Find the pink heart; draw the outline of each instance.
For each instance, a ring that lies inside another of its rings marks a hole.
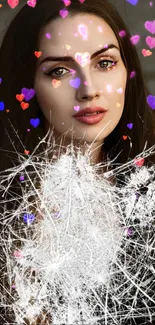
[[[133,78],[135,75],[135,71],[132,71],[130,74],[130,78]]]
[[[149,36],[147,37],[146,38],[146,42],[147,44],[151,49],[155,47],[155,38],[154,38],[150,36]]]
[[[34,8],[36,5],[36,0],[28,0],[27,3],[29,6]]]
[[[80,107],[81,106],[74,106],[74,110],[77,111],[79,111]]]
[[[71,3],[71,1],[69,0],[63,0],[66,7],[70,5]]]
[[[130,38],[130,39],[133,45],[135,45],[139,42],[140,36],[139,35],[135,35]]]
[[[119,36],[122,37],[124,37],[126,34],[127,33],[123,30],[119,32]]]
[[[14,250],[13,256],[17,258],[22,258],[23,256],[22,257],[22,252],[20,250],[16,250],[15,252]]]
[[[145,23],[145,27],[150,33],[155,34],[155,20],[153,21],[146,21]]]
[[[143,166],[144,162],[144,158],[137,158],[139,159],[135,159],[135,164],[139,167]]]
[[[147,56],[149,56],[153,53],[148,50],[144,49],[143,48],[142,53],[145,57]]]
[[[64,9],[60,10],[59,12],[62,18],[65,18],[68,14],[68,10]]]
[[[19,0],[8,0],[8,2],[9,6],[13,9],[14,8],[19,4]]]
[[[86,65],[90,62],[90,53],[88,52],[82,53],[78,52],[75,54],[75,58],[78,63],[82,66],[84,67]]]
[[[86,0],[79,0],[80,2],[81,3],[82,3]]]
[[[118,94],[119,93],[122,93],[124,91],[122,90],[124,89],[121,88],[117,89]]]

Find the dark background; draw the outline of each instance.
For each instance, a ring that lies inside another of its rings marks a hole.
[[[146,81],[151,95],[155,96],[155,48],[151,49],[148,46],[146,42],[146,37],[150,36],[155,38],[155,34],[151,34],[150,32],[146,30],[144,25],[146,21],[155,21],[155,0],[150,1],[148,0],[138,0],[137,4],[133,5],[126,0],[110,0],[115,6],[129,28],[132,36],[136,34],[140,35],[140,40],[137,45],[133,45],[137,48],[139,57],[142,64],[144,75]],[[0,9],[0,45],[6,29],[11,20],[22,7],[23,5],[27,3],[27,0],[19,0],[19,3],[17,7],[13,9],[8,5],[7,0],[2,0],[0,3],[2,6]],[[142,53],[142,49],[150,50],[152,52],[152,56],[144,57]],[[149,4],[152,3],[152,6]]]

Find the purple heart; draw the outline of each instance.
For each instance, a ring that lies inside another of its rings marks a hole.
[[[2,78],[0,78],[0,85],[2,82]]]
[[[34,118],[36,119],[31,119],[30,122],[32,126],[37,127],[39,125],[40,121],[40,119],[38,118]]]
[[[24,214],[23,218],[24,222],[28,224],[28,225],[32,223],[34,221],[35,217],[33,214]]]
[[[128,0],[126,1],[135,6],[138,2],[138,0]]]
[[[133,232],[132,228],[128,228],[127,233],[128,236],[130,236],[134,233]]]
[[[127,127],[130,129],[132,129],[133,125],[134,124],[130,123],[126,125],[128,126]]]
[[[154,110],[155,108],[155,96],[149,95],[147,98],[147,102],[152,109]]]
[[[150,33],[155,34],[155,20],[153,21],[146,21],[145,23],[145,27]]]
[[[50,33],[46,33],[46,36],[49,40],[51,38],[51,34]]]
[[[33,89],[23,88],[21,92],[24,96],[25,101],[29,101],[35,94],[35,90]]]
[[[70,85],[74,87],[74,88],[78,88],[81,82],[80,78],[78,78],[70,80]]]
[[[3,111],[4,109],[4,102],[0,102],[0,111]]]
[[[19,179],[21,180],[19,181],[24,181],[24,176],[22,174]]]
[[[149,36],[147,37],[146,38],[146,42],[147,44],[151,49],[155,47],[155,38],[154,38],[150,36]]]

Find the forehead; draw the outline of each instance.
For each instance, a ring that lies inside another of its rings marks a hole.
[[[51,50],[51,46],[57,50],[65,48],[64,54],[69,52],[72,53],[72,50],[76,52],[80,50],[84,51],[88,51],[92,52],[94,49],[94,52],[102,46],[106,44],[112,43],[119,47],[118,41],[113,31],[109,25],[101,18],[91,14],[79,14],[73,17],[68,16],[64,19],[60,17],[55,20],[48,23],[42,30],[40,34],[39,45],[40,50],[44,52]],[[71,51],[66,51],[66,45],[68,45],[68,49]]]

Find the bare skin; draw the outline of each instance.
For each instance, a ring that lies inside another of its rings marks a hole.
[[[40,37],[39,48],[42,54],[38,60],[34,85],[37,99],[45,117],[45,132],[54,127],[54,135],[57,143],[67,147],[73,141],[75,148],[80,148],[83,153],[89,148],[91,148],[90,162],[92,164],[103,161],[103,154],[101,147],[105,139],[114,129],[117,125],[122,115],[124,107],[127,72],[122,59],[118,41],[113,31],[107,23],[102,19],[91,14],[79,14],[75,17],[68,16],[64,19],[60,18],[50,22],[41,30]],[[84,124],[72,117],[76,112],[77,105],[81,109],[86,107],[99,106],[104,107],[107,111],[105,116],[98,124],[90,125]],[[49,56],[72,56],[74,62],[50,61],[41,62]],[[91,60],[87,60],[85,56],[89,57],[102,48],[107,50],[101,53]],[[72,86],[70,82],[78,77],[81,84],[76,88]],[[106,44],[114,44],[117,48],[108,49]],[[77,59],[77,53],[81,53],[81,61]],[[51,35],[50,39],[46,36]],[[57,68],[57,70],[51,71]]]

